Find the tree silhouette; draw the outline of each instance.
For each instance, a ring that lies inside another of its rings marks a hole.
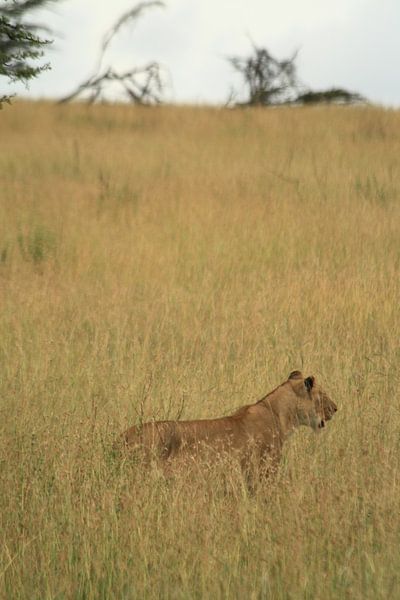
[[[358,93],[353,92],[340,88],[330,88],[330,89],[318,91],[309,91],[299,94],[296,99],[296,103],[306,105],[322,103],[331,104],[346,104],[365,103],[366,99]]]
[[[227,59],[231,64],[243,77],[248,96],[247,100],[241,103],[243,105],[272,105],[286,103],[295,98],[298,92],[299,84],[297,78],[295,62],[297,53],[288,59],[283,60],[279,60],[272,56],[266,48],[260,48],[253,44],[253,53],[247,57],[231,57]]]
[[[300,105],[323,103],[349,104],[367,102],[361,95],[341,88],[333,88],[325,90],[314,91],[309,89],[299,80],[295,63],[297,52],[290,58],[282,60],[273,57],[267,49],[258,47],[253,43],[253,53],[247,57],[231,57],[227,59],[235,70],[242,75],[246,89],[247,97],[244,102],[234,102],[237,93],[231,92],[227,104],[238,106],[264,106],[293,104]]]

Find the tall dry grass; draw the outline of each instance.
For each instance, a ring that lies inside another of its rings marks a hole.
[[[60,106],[20,103],[0,114],[0,365],[0,597],[16,599],[186,599],[202,598],[297,599],[393,599],[400,597],[400,403],[399,399],[400,257],[400,112],[371,108],[278,109],[233,111],[208,109]],[[171,482],[112,456],[111,445],[117,433],[140,418],[191,417],[219,416],[258,398],[296,369],[318,377],[340,408],[322,436],[302,429],[288,443],[277,481],[269,488],[249,497],[237,472],[226,470],[223,477],[207,469],[194,474],[178,473]]]

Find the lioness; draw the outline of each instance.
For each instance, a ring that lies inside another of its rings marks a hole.
[[[196,459],[201,455],[213,460],[220,454],[236,455],[240,462],[242,468],[247,474],[255,467],[260,474],[267,474],[275,470],[280,459],[284,442],[299,425],[308,425],[316,432],[325,426],[326,421],[330,420],[337,410],[335,404],[315,381],[313,376],[304,378],[300,371],[293,371],[285,382],[255,403],[242,407],[232,415],[220,418],[188,421],[168,421],[148,422],[140,426],[134,426],[122,433],[122,444],[128,449],[141,449],[147,458],[155,456],[163,462],[168,462],[178,457]]]

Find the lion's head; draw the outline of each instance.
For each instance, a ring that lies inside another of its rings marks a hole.
[[[329,397],[323,389],[316,383],[315,378],[311,376],[304,378],[300,371],[293,371],[289,376],[288,381],[296,395],[296,417],[300,425],[309,425],[314,431],[318,431],[324,427],[327,421],[331,419],[337,410],[337,406]]]

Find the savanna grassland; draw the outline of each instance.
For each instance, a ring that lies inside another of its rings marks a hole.
[[[16,103],[0,112],[0,598],[16,600],[79,599],[375,599],[400,598],[400,167],[400,113],[376,108],[343,108],[248,110],[180,108],[139,109],[126,106],[56,106],[49,104]],[[220,416],[255,400],[283,381],[294,368],[316,376],[339,406],[339,412],[319,436],[302,427],[288,442],[276,482],[250,496],[235,469],[177,472],[171,480],[112,454],[112,443],[119,432],[141,419]]]

